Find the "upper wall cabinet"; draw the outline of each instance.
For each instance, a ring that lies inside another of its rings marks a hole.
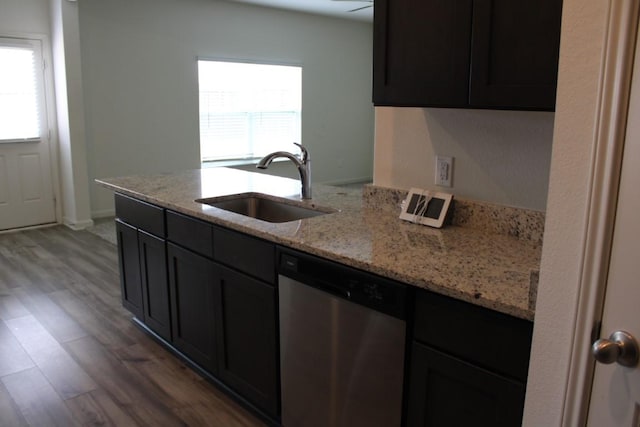
[[[374,33],[374,67],[373,100],[376,106],[441,107],[534,110],[554,110],[557,76],[562,0],[375,0]]]

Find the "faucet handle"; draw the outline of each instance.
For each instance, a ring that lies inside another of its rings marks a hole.
[[[309,155],[307,150],[303,145],[294,142],[293,144],[299,147],[301,151],[301,159],[302,163],[307,163],[309,159]]]

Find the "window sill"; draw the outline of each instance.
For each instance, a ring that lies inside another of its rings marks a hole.
[[[42,142],[42,138],[27,138],[23,139],[0,139],[0,144],[9,144],[28,143],[38,143]]]
[[[204,161],[201,162],[201,168],[225,167],[229,167],[247,165],[257,164],[260,158],[250,158],[246,159],[230,159],[226,160]]]
[[[255,165],[261,160],[261,156],[257,158],[239,159],[218,160],[212,161],[201,161],[201,168],[228,167],[242,166]],[[273,160],[273,163],[277,163],[289,160],[285,158],[277,158]]]

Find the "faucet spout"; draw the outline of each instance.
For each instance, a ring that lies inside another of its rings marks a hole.
[[[261,159],[256,166],[258,169],[267,169],[273,160],[283,157],[292,161],[298,169],[301,181],[301,195],[303,199],[311,199],[311,165],[309,155],[307,149],[300,144],[294,143],[296,145],[301,148],[301,153],[300,157],[284,151],[279,151],[268,154]]]

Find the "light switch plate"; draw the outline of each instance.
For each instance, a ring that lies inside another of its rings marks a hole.
[[[435,185],[446,187],[452,187],[453,161],[453,157],[440,156],[436,156],[435,161]]]

